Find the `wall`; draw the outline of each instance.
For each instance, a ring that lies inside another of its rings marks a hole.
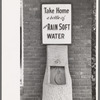
[[[72,10],[72,43],[73,44],[69,45],[69,66],[70,72],[72,79],[73,96],[73,100],[92,100],[92,93],[91,88],[92,90],[91,83],[91,42],[92,16],[92,12],[93,0],[23,0],[24,20],[24,65],[24,84],[23,89],[21,95],[21,100],[41,100],[42,98],[42,87],[45,69],[46,67],[46,45],[44,45],[42,44],[41,23],[41,8],[40,10],[41,3],[71,3],[73,7]]]

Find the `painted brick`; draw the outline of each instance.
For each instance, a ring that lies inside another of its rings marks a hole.
[[[74,98],[74,100],[91,100],[93,98]]]
[[[73,90],[76,89],[84,90],[83,89],[85,90],[90,89],[91,89],[91,86],[73,86]]]
[[[91,79],[72,79],[72,84],[76,86],[87,86],[91,85]]]
[[[71,3],[73,7],[72,8],[72,25],[73,23],[72,30],[72,43],[73,44],[69,45],[68,51],[69,63],[69,68],[72,79],[73,93],[73,100],[92,100],[91,91],[91,35],[92,15],[92,10],[93,0],[48,0],[23,0],[24,14],[24,85],[21,94],[21,100],[42,100],[42,87],[45,70],[46,64],[46,55],[47,57],[46,50],[46,46],[42,44],[41,22],[41,11],[40,7],[41,3]]]
[[[85,97],[91,98],[91,94],[87,93],[82,94],[84,93],[78,93],[76,94],[77,93],[73,94],[74,99],[75,98],[79,98],[77,97],[82,98],[82,97],[87,98]]]
[[[73,92],[74,93],[79,93],[83,94],[81,93],[86,94],[84,93],[88,94],[91,94],[91,89],[80,89],[82,90],[78,89],[74,89]]]

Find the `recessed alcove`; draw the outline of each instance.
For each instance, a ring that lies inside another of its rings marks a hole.
[[[50,66],[50,84],[59,85],[65,85],[66,83],[65,71],[65,67],[63,66]]]

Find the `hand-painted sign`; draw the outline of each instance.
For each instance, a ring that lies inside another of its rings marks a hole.
[[[42,4],[42,40],[43,44],[71,44],[71,4]]]

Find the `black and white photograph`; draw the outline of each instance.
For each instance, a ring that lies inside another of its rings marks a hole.
[[[10,3],[8,3],[4,0],[5,7],[4,11],[7,11],[7,13],[3,12],[3,33],[2,38],[3,36],[3,44],[2,42],[3,47],[2,52],[3,50],[3,57],[2,64],[3,62],[2,73],[2,100],[61,100],[98,100],[98,41],[98,0],[19,0],[14,3],[14,5],[12,1],[11,6],[7,7]],[[8,20],[6,20],[4,18],[5,15]],[[14,7],[18,7],[15,10]],[[4,28],[7,27],[7,29]]]
[[[96,100],[96,4],[97,0],[20,0],[20,26],[21,32],[20,30],[21,41],[20,39],[21,51],[21,67],[20,92],[20,96],[21,96],[20,100]]]

